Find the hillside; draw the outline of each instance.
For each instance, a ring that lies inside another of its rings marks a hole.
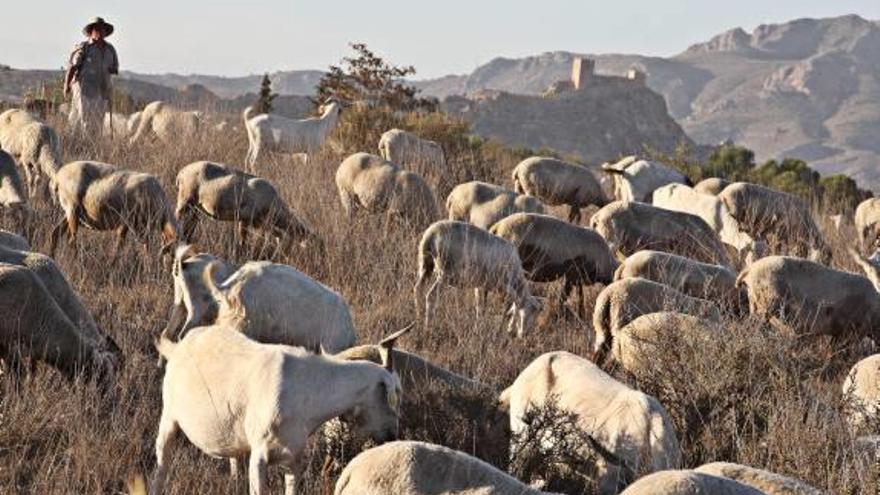
[[[822,173],[845,173],[876,190],[880,187],[880,141],[876,140],[880,127],[880,24],[853,15],[826,19],[801,19],[782,24],[762,25],[750,33],[738,28],[719,35],[704,43],[696,44],[672,58],[647,57],[636,55],[584,55],[595,59],[598,73],[622,74],[633,64],[648,74],[648,86],[664,96],[671,114],[695,141],[710,145],[729,139],[754,149],[760,160],[788,156],[803,158]],[[574,53],[553,52],[521,59],[496,58],[465,76],[451,76],[417,83],[428,94],[441,97],[490,89],[538,95],[552,82],[567,76]]]
[[[534,149],[547,148],[569,155],[574,155],[589,163],[600,163],[622,155],[642,152],[646,146],[668,153],[673,152],[678,145],[684,143],[693,146],[692,142],[677,123],[669,116],[663,97],[646,87],[623,80],[610,82],[596,83],[582,90],[563,92],[553,97],[546,97],[498,92],[486,92],[475,98],[450,97],[444,101],[443,110],[461,116],[472,123],[474,134],[499,139],[509,146],[522,146]]]
[[[260,86],[263,75],[251,75],[239,77],[228,77],[193,74],[189,75],[169,74],[144,74],[123,71],[123,76],[127,78],[170,87],[178,87],[195,84],[203,86],[221,98],[232,99],[250,92],[255,92]],[[284,95],[310,95],[314,93],[314,89],[324,72],[311,70],[301,71],[282,71],[269,74],[275,92]]]

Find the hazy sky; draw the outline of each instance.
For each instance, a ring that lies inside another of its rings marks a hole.
[[[716,0],[506,0],[443,0],[428,2],[417,0],[334,0],[314,1],[286,0],[149,0],[145,1],[47,0],[0,0],[4,20],[0,35],[0,62],[20,68],[58,68],[64,63],[86,20],[98,14],[117,26],[112,41],[119,51],[122,69],[144,72],[166,72],[238,75],[288,69],[322,69],[346,54],[348,41],[362,41],[395,63],[416,65],[419,78],[467,72],[496,56],[521,56],[556,50],[595,53],[634,53],[669,56],[736,25],[750,31],[760,23],[776,23],[802,17],[824,17],[855,13],[869,19],[880,19],[880,0],[740,0],[720,2]]]

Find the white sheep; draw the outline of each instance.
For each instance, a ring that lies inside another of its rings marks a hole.
[[[880,198],[869,198],[860,203],[857,207],[855,211],[853,220],[858,234],[862,252],[870,255],[872,251],[880,248]]]
[[[790,243],[794,254],[801,257],[808,257],[812,260],[828,265],[832,256],[831,251],[821,231],[813,219],[809,205],[801,199],[790,194],[755,184],[743,182],[735,182],[726,187],[718,196],[732,216],[738,221],[740,228],[755,238],[768,239],[775,236],[777,252],[783,243]]]
[[[7,209],[20,211],[28,208],[27,196],[21,179],[19,175],[14,161],[10,155],[0,149],[0,207]]]
[[[684,257],[659,251],[643,250],[635,253],[622,262],[615,272],[614,281],[639,277],[667,285],[689,296],[710,300],[736,312],[746,307],[743,303],[746,299],[745,294],[736,288],[736,279],[738,274],[726,266],[704,263]]]
[[[612,331],[611,358],[625,370],[639,377],[651,373],[658,353],[671,342],[710,342],[718,337],[718,324],[705,319],[684,313],[662,311],[645,314],[636,318],[621,328]]]
[[[782,330],[797,335],[830,335],[834,341],[846,341],[866,336],[880,343],[880,264],[876,258],[868,259],[853,251],[852,256],[868,277],[833,269],[819,263],[800,258],[775,256],[764,258],[747,267],[737,277],[737,287],[745,286],[748,292],[750,313],[769,320]]]
[[[693,470],[697,473],[703,473],[731,479],[759,490],[768,495],[828,495],[823,491],[811,486],[800,480],[749,466],[726,462],[714,462],[705,464]]]
[[[396,439],[398,432],[398,412],[402,389],[398,377],[390,371],[392,363],[389,359],[381,366],[365,361],[346,361],[323,355],[312,354],[301,348],[257,343],[234,329],[218,326],[196,328],[177,344],[162,336],[156,343],[157,350],[168,361],[162,387],[162,412],[155,444],[157,461],[150,494],[156,495],[162,492],[174,438],[180,430],[198,448],[209,455],[231,459],[232,472],[236,472],[238,458],[248,457],[250,494],[267,495],[267,472],[269,464],[280,464],[289,471],[285,474],[286,494],[293,494],[306,466],[305,452],[310,435],[328,420],[341,416],[356,426],[357,430],[379,442]],[[399,332],[383,342],[387,352]]]
[[[425,326],[430,327],[432,309],[442,284],[446,283],[458,287],[475,289],[477,312],[480,316],[486,291],[499,291],[512,301],[508,331],[513,332],[515,321],[517,337],[521,337],[530,329],[535,316],[540,312],[542,305],[530,292],[516,247],[503,239],[473,225],[461,222],[444,220],[433,223],[424,233],[418,247],[418,279],[414,288],[416,307],[419,308],[423,299]],[[425,287],[433,274],[436,278],[426,293]]]
[[[560,297],[560,306],[568,298],[572,290],[578,288],[578,311],[582,318],[585,314],[584,285],[598,283],[606,285],[612,282],[614,271],[618,264],[604,239],[597,233],[589,229],[576,226],[551,216],[533,213],[515,213],[493,224],[489,231],[516,246],[528,279],[537,282],[550,282],[564,277],[564,285]]]
[[[39,193],[45,197],[49,182],[54,179],[56,173],[61,165],[61,156],[59,138],[53,129],[26,111],[19,109],[11,109],[0,113],[0,147],[12,156],[24,170],[30,196],[35,196]],[[43,177],[49,180],[44,182]]]
[[[655,190],[653,194],[653,205],[666,209],[695,215],[700,217],[717,233],[720,240],[735,249],[744,267],[765,255],[767,246],[764,241],[755,239],[741,229],[738,221],[731,215],[723,201],[716,196],[700,193],[695,189],[682,184],[669,184]]]
[[[528,486],[488,463],[459,451],[453,450],[443,446],[413,441],[396,441],[362,452],[349,462],[338,478],[335,488],[334,495],[528,495],[539,495],[543,493]]]
[[[641,202],[615,201],[602,208],[593,215],[590,221],[590,227],[604,237],[612,251],[628,256],[640,250],[649,249],[667,252],[696,259],[708,263],[729,265],[726,250],[715,231],[700,217],[686,213],[665,209]]]
[[[389,220],[393,216],[401,217],[419,229],[438,219],[440,215],[434,193],[424,180],[416,173],[405,170],[381,157],[365,153],[356,153],[343,160],[337,170],[335,177],[338,193],[343,206],[350,219],[359,208],[372,213],[384,212]]]
[[[768,495],[761,491],[739,482],[728,478],[687,470],[668,470],[650,474],[639,479],[619,495]]]
[[[598,179],[592,171],[583,166],[572,164],[553,158],[536,156],[525,159],[516,166],[512,173],[515,191],[520,194],[528,194],[536,197],[548,205],[569,205],[569,222],[579,223],[581,218],[581,208],[591,205],[602,207],[609,202]]]
[[[200,112],[192,111],[184,111],[174,107],[167,102],[155,101],[147,105],[141,112],[137,120],[137,127],[129,141],[130,146],[138,143],[148,135],[153,135],[162,142],[169,145],[177,143],[185,139],[191,139],[199,132],[202,122],[202,116]]]
[[[59,169],[53,181],[54,193],[65,216],[52,230],[50,238],[50,255],[54,254],[58,241],[66,231],[70,245],[74,247],[79,224],[101,231],[114,230],[118,236],[113,259],[119,252],[129,230],[133,229],[140,235],[152,229],[161,230],[165,243],[162,248],[162,253],[168,251],[179,238],[178,224],[163,190],[157,178],[150,174],[136,172],[105,163],[89,161],[77,161],[66,164]]]
[[[722,190],[732,183],[731,181],[721,178],[713,177],[702,180],[692,187],[697,192],[704,194],[714,196],[718,195]]]
[[[613,345],[613,335],[619,330],[641,315],[664,311],[672,311],[706,317],[713,320],[720,320],[720,311],[714,302],[686,295],[669,286],[641,278],[628,278],[610,284],[597,296],[593,316],[593,333],[588,339],[593,352],[593,360],[598,363],[603,363]]]
[[[292,242],[297,241],[302,245],[311,245],[319,251],[323,249],[323,242],[290,208],[273,185],[267,180],[241,171],[229,165],[206,161],[198,161],[185,166],[178,172],[176,183],[178,191],[175,215],[182,226],[184,235],[188,240],[193,235],[199,216],[203,215],[219,221],[237,222],[240,243],[245,242],[249,228],[273,235],[279,243],[283,243],[283,250],[288,251]]]
[[[629,156],[615,163],[606,163],[601,166],[602,170],[613,177],[614,183],[614,193],[615,199],[625,201],[637,201],[650,203],[652,199],[652,194],[655,189],[671,183],[692,184],[688,177],[678,171],[659,162],[640,159],[635,156]]]
[[[488,229],[496,222],[514,213],[520,212],[535,213],[545,213],[544,207],[538,199],[529,195],[522,195],[500,186],[478,181],[472,181],[455,186],[446,198],[446,206],[449,220],[468,222],[484,229]]]
[[[395,128],[383,133],[378,144],[379,155],[387,161],[398,164],[423,176],[439,180],[449,174],[445,154],[439,143],[420,137],[414,133]]]
[[[323,105],[320,110],[321,117],[296,120],[269,114],[254,115],[254,107],[247,107],[243,112],[243,118],[248,137],[249,145],[245,163],[249,170],[254,171],[257,161],[263,153],[274,152],[292,154],[300,153],[311,154],[319,150],[335,128],[341,109],[339,102],[332,101]]]
[[[853,430],[859,430],[866,427],[870,430],[876,430],[876,426],[880,424],[880,354],[875,354],[859,361],[852,367],[842,385],[842,392],[847,405],[847,418]]]
[[[664,408],[655,398],[627,386],[611,377],[590,361],[565,351],[557,351],[543,354],[530,363],[517,377],[513,384],[501,393],[499,401],[509,408],[511,429],[514,434],[525,431],[528,427],[524,420],[529,409],[541,407],[552,401],[562,411],[577,415],[577,426],[587,434],[603,449],[611,454],[618,464],[612,464],[607,455],[602,455],[597,463],[597,475],[598,495],[608,495],[618,493],[618,487],[627,483],[627,478],[634,474],[678,467],[680,460],[680,450],[674,426]],[[581,455],[588,456],[590,447],[586,445]]]
[[[106,136],[111,136],[114,138],[123,138],[128,136],[129,132],[128,127],[129,117],[125,115],[116,113],[108,113],[110,112],[104,114],[103,123],[103,134]]]
[[[175,293],[174,310],[162,335],[183,337],[192,327],[216,323],[236,329],[258,342],[302,346],[314,351],[321,349],[327,352],[337,353],[356,344],[356,333],[348,305],[341,295],[290,266],[266,262],[248,262],[232,273],[227,265],[210,255],[195,253],[190,245],[177,247],[173,269]]]

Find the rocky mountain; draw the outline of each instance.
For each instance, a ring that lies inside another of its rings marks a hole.
[[[444,100],[443,109],[450,113],[459,115],[472,123],[474,133],[484,137],[499,139],[510,146],[522,146],[534,149],[547,148],[579,158],[588,163],[598,164],[624,155],[643,152],[646,146],[670,154],[682,143],[697,148],[668,112],[663,97],[645,86],[623,78],[595,78],[591,79],[591,84],[580,90],[568,89],[553,95],[537,96],[494,91],[483,91],[473,97],[449,97]]]
[[[845,173],[876,190],[880,188],[880,98],[880,23],[851,15],[825,19],[801,19],[781,24],[761,25],[750,33],[738,28],[722,33],[706,42],[693,45],[680,54],[670,58],[647,57],[636,55],[586,55],[556,52],[520,59],[495,59],[464,76],[451,76],[418,83],[425,93],[441,97],[456,94],[471,94],[486,88],[533,95],[541,94],[550,83],[568,77],[573,56],[586,56],[595,59],[597,73],[622,74],[633,65],[648,74],[647,85],[664,96],[670,113],[697,143],[711,144],[731,140],[754,149],[760,160],[787,156],[803,158],[822,173]]]

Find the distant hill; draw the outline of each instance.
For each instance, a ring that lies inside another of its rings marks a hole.
[[[648,57],[637,55],[584,55],[596,59],[597,72],[621,74],[633,64],[648,73],[648,86],[664,96],[671,114],[696,142],[708,144],[731,140],[754,149],[761,160],[786,156],[803,158],[822,173],[845,173],[876,190],[880,189],[880,29],[880,23],[850,15],[825,19],[801,19],[781,24],[761,25],[750,34],[739,28],[722,33],[708,41],[693,45],[682,53],[670,58]],[[454,94],[470,94],[487,88],[536,96],[554,81],[567,77],[575,53],[554,52],[520,59],[496,58],[468,75],[445,77],[416,83],[427,94],[442,97]]]
[[[123,71],[123,76],[127,78],[175,88],[195,84],[203,86],[221,98],[234,98],[247,93],[256,93],[259,89],[263,75],[253,75],[238,77],[227,77],[206,75],[152,74],[143,74]],[[320,71],[306,70],[300,71],[283,71],[269,74],[274,92],[284,95],[298,95],[305,96],[314,94],[315,88],[324,73]]]

